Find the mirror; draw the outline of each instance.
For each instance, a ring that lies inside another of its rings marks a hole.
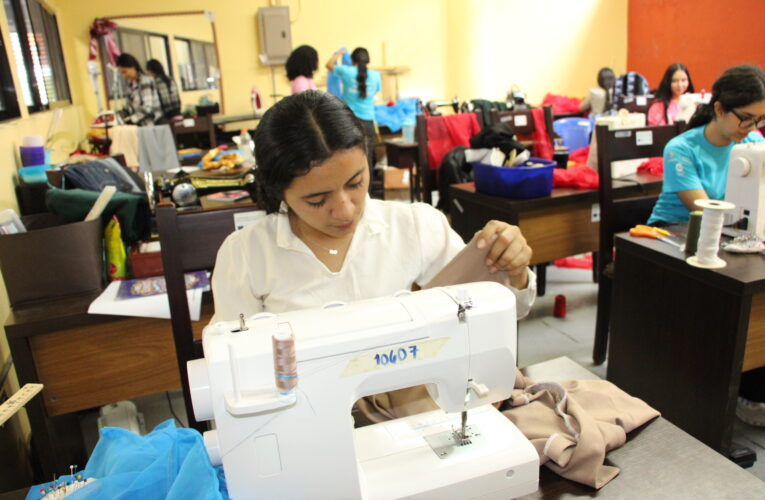
[[[145,70],[147,60],[157,59],[163,66],[167,75],[173,78],[177,84],[183,111],[198,104],[201,98],[206,97],[219,105],[221,114],[224,108],[221,87],[221,76],[218,63],[215,29],[211,14],[205,11],[195,11],[111,17],[106,19],[118,25],[111,35],[120,52],[131,53]],[[115,67],[108,62],[106,40],[101,37],[99,47],[102,64],[102,89],[108,101],[108,109],[122,109],[128,86]]]

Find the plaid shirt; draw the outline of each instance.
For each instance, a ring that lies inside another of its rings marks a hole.
[[[130,94],[121,113],[126,122],[137,125],[148,125],[153,124],[163,117],[160,100],[153,78],[144,74],[139,74],[138,80],[130,82]]]
[[[158,94],[164,118],[168,120],[176,116],[181,114],[181,105],[176,82],[172,78],[168,78],[169,83],[167,83],[161,78],[157,77],[155,80],[155,84]]]

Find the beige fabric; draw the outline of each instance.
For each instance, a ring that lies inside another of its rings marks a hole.
[[[356,426],[362,426],[434,410],[439,408],[429,395],[425,385],[420,385],[414,387],[381,393],[363,398],[357,401],[354,416]]]
[[[535,383],[516,370],[515,390],[508,402],[511,408],[503,412],[523,433],[536,448],[542,464],[563,477],[599,489],[620,473],[617,467],[604,465],[606,453],[623,445],[626,441],[626,434],[661,414],[641,400],[630,396],[610,382],[602,380],[581,380]],[[370,396],[357,401],[354,415],[356,426],[362,426],[438,409],[424,385]]]
[[[540,462],[562,477],[599,489],[620,473],[617,467],[604,465],[605,456],[607,452],[623,445],[626,440],[626,434],[661,414],[641,400],[630,396],[610,382],[602,380],[589,380],[535,383],[518,372],[516,379],[516,390],[508,401],[512,408],[503,412],[524,434],[536,448],[540,457]]]
[[[121,125],[113,127],[109,131],[110,137],[112,141],[110,148],[111,155],[124,154],[127,167],[135,167],[139,166],[138,155],[138,135],[137,133],[138,127],[134,125]]]

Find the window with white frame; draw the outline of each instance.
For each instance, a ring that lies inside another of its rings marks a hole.
[[[181,79],[182,89],[185,91],[196,90],[217,89],[219,76],[215,45],[211,43],[176,37],[174,41],[178,67],[178,72]]]

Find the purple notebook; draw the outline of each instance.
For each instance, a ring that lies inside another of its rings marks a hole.
[[[144,297],[167,293],[165,278],[163,276],[143,278],[121,281],[116,299],[126,299]],[[197,288],[205,288],[209,286],[209,280],[206,271],[197,271],[184,274],[187,290]]]

